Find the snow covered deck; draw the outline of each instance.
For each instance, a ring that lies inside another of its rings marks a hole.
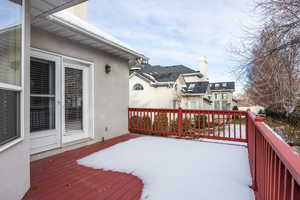
[[[24,199],[123,199],[141,199],[158,200],[175,199],[220,200],[254,200],[254,195],[249,186],[251,182],[247,149],[245,146],[195,140],[172,139],[147,136],[137,137],[131,134],[125,136],[64,153],[32,163],[32,187]]]
[[[177,200],[187,199],[192,200],[197,200],[201,199],[206,200],[254,200],[254,194],[250,188],[251,182],[247,148],[245,146],[197,141],[157,137],[145,136],[114,145],[110,148],[95,153],[78,161],[79,164],[92,168],[109,170],[121,172],[130,173],[142,179],[144,186],[141,199],[162,200],[168,199]]]

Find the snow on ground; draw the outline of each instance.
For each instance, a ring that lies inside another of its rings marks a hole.
[[[94,168],[110,170],[134,174],[143,180],[144,184],[142,199],[157,200],[250,200],[254,200],[254,195],[248,186],[252,184],[248,162],[247,148],[240,146],[201,142],[197,141],[145,136],[123,142],[98,152],[92,154],[78,161],[79,164]]]

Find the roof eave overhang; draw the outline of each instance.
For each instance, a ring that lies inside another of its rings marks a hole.
[[[70,0],[60,1],[46,0],[40,1],[42,0],[31,0],[31,17],[33,24],[35,20],[45,17],[59,11],[66,9],[84,2],[88,0]]]
[[[130,59],[138,58],[142,58],[146,60],[149,60],[149,58],[139,53],[120,45],[116,43],[105,38],[95,34],[76,25],[71,23],[56,16],[52,15],[46,17],[53,22],[58,24],[67,29],[71,29],[71,30],[88,38],[98,41],[102,44],[103,43],[108,45],[112,47],[117,51],[127,54],[128,61]]]

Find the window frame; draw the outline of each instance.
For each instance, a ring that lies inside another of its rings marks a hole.
[[[143,85],[139,83],[135,83],[133,86],[133,91],[140,91],[144,90],[144,86]],[[141,85],[141,89],[136,89],[137,85],[138,86],[140,87]]]
[[[6,150],[24,140],[25,135],[24,130],[25,130],[24,125],[24,101],[25,97],[24,92],[24,82],[25,54],[25,39],[24,41],[25,35],[25,11],[26,7],[25,2],[24,0],[21,0],[21,56],[20,77],[20,86],[6,83],[0,82],[0,89],[5,90],[19,92],[20,99],[19,100],[20,105],[19,106],[19,122],[20,130],[19,136],[4,144],[0,145],[0,153]]]

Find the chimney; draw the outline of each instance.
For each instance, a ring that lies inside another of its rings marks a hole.
[[[66,9],[66,11],[82,19],[83,20],[87,21],[88,7],[88,1],[86,2],[84,2],[70,8]]]
[[[208,80],[207,69],[208,71],[207,67],[208,63],[206,56],[200,56],[198,59],[200,67],[200,73],[203,74],[203,78],[206,80]]]

